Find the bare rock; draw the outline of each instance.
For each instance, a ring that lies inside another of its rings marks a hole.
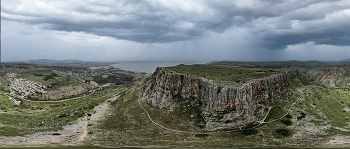
[[[290,70],[284,73],[274,75],[261,79],[253,80],[239,86],[226,86],[209,80],[175,72],[162,67],[158,67],[151,77],[145,81],[144,88],[143,98],[145,98],[149,104],[156,107],[170,109],[174,108],[174,96],[180,96],[188,100],[198,99],[202,103],[201,110],[202,111],[201,115],[207,123],[204,129],[208,131],[213,131],[235,129],[243,127],[260,120],[265,116],[267,110],[262,103],[264,102],[269,103],[274,102],[278,100],[277,96],[282,94],[283,89],[292,83],[292,79],[299,74],[299,70]]]

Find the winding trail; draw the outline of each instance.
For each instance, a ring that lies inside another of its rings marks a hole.
[[[246,129],[239,129],[227,131],[224,132],[238,132],[244,130],[250,130],[258,127],[263,124],[267,124],[281,119],[287,115],[295,104],[303,97],[304,94],[303,91],[296,101],[293,102],[290,107],[285,114],[281,117],[274,120],[273,120],[266,122],[265,121],[268,115],[272,108],[276,106],[281,100],[280,100],[275,104],[273,106],[269,106],[268,109],[268,111],[264,118],[262,120],[258,121],[259,124],[253,127]],[[184,131],[172,129],[164,126],[154,121],[148,112],[142,105],[140,100],[144,100],[144,98],[141,98],[141,91],[139,94],[138,102],[139,106],[143,109],[147,116],[150,121],[154,124],[166,130],[178,133],[196,134],[211,134],[220,133],[220,131],[216,132],[196,132]]]
[[[266,123],[265,121],[271,110],[274,106],[269,106],[268,109],[267,113],[262,120],[256,122],[260,123],[258,124],[260,125]]]
[[[286,114],[285,114],[278,118],[277,119],[266,122],[264,123],[269,123],[274,122],[280,120],[290,113],[291,111],[291,110],[296,103],[300,101],[299,100],[303,97],[304,93],[302,93],[295,102],[292,103],[290,107],[287,111]]]
[[[141,100],[138,100],[138,102],[140,106],[145,112],[151,122],[156,125],[166,130],[175,132],[179,133],[183,133],[196,134],[200,133],[201,132],[196,132],[182,131],[168,128],[154,121],[151,117],[148,112],[142,105],[140,101]],[[144,98],[139,98],[139,99],[143,99]]]
[[[200,132],[196,132],[182,131],[169,128],[166,127],[154,121],[148,112],[142,105],[140,101],[140,100],[144,100],[144,97],[143,99],[141,94],[142,94],[141,90],[142,92],[142,86],[140,83],[140,87],[139,96],[138,100],[137,100],[139,105],[144,111],[151,122],[156,125],[166,130],[179,133],[197,134]]]
[[[49,146],[53,147],[58,145],[63,146],[71,146],[82,145],[85,143],[79,139],[84,135],[84,131],[85,123],[87,119],[86,116],[84,116],[75,121],[73,124],[64,126],[63,130],[48,132],[41,132],[23,136],[8,137],[0,136],[0,141],[1,147],[36,147]]]
[[[48,147],[67,146],[75,146],[84,145],[89,143],[88,137],[88,124],[97,122],[99,120],[104,116],[108,108],[110,103],[117,99],[118,99],[119,95],[117,94],[112,98],[108,99],[104,102],[94,108],[94,113],[90,116],[85,115],[77,120],[71,124],[63,126],[63,130],[48,132],[41,132],[23,136],[8,137],[0,136],[0,143],[1,147],[45,147],[50,146]]]
[[[29,102],[38,103],[56,103],[63,102],[67,101],[80,99],[86,97],[87,97],[95,93],[96,90],[97,90],[99,89],[94,89],[93,91],[92,89],[92,92],[86,95],[81,96],[67,99],[52,101],[35,101],[22,98],[20,99],[22,99]]]
[[[247,130],[253,129],[258,127],[262,125],[263,124],[267,124],[280,120],[290,113],[291,111],[291,110],[296,103],[300,101],[299,100],[303,97],[304,93],[303,91],[300,96],[297,99],[297,100],[292,103],[290,107],[285,114],[278,118],[270,121],[266,122],[265,121],[268,115],[272,108],[276,106],[278,104],[276,104],[273,106],[268,107],[269,110],[268,111],[264,118],[262,120],[258,121],[259,124],[253,127],[246,129]],[[279,100],[278,102],[280,102]]]
[[[219,133],[217,132],[198,132],[184,131],[172,129],[164,126],[154,121],[148,112],[142,105],[140,100],[144,100],[145,99],[140,97],[143,95],[141,95],[142,93],[141,92],[142,88],[140,87],[139,97],[137,101],[138,101],[139,106],[143,109],[147,116],[150,121],[154,124],[166,130],[171,131],[177,133],[195,134],[210,134]]]

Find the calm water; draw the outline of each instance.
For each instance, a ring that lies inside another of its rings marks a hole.
[[[145,72],[150,74],[154,72],[157,67],[178,66],[176,65],[183,64],[189,64],[187,65],[194,64],[203,64],[207,62],[148,62],[144,63],[138,62],[131,62],[129,63],[121,63],[110,65],[116,68],[119,68],[123,70],[133,71],[140,72]]]

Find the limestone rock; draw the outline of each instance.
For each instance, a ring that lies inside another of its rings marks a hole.
[[[312,80],[316,82],[316,83],[328,88],[346,87],[346,85],[344,82],[344,80],[348,80],[344,78],[346,78],[346,71],[342,68],[332,67],[328,67],[330,68],[324,67],[326,68],[315,68],[308,71],[307,74]]]
[[[266,102],[270,103],[278,100],[277,95],[281,95],[283,88],[291,84],[294,77],[299,74],[299,70],[290,70],[284,73],[274,75],[265,78],[254,80],[236,87],[234,86],[226,86],[204,78],[200,78],[175,72],[159,66],[149,79],[145,81],[144,88],[143,98],[145,98],[150,105],[157,107],[170,109],[174,108],[174,97],[178,95],[188,100],[193,100],[198,99],[202,103],[201,110],[202,111],[201,115],[207,123],[204,129],[207,131],[212,131],[234,129],[240,128],[260,120],[265,116],[267,110],[262,103]]]

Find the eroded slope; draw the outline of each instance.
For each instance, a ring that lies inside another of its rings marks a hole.
[[[287,70],[284,72],[275,74],[257,79],[251,80],[237,86],[227,86],[217,82],[203,78],[201,78],[191,75],[179,73],[170,70],[166,68],[157,68],[157,69],[150,79],[145,83],[144,87],[145,91],[143,97],[147,99],[148,103],[159,108],[174,109],[175,105],[174,97],[179,96],[188,100],[197,100],[201,103],[200,108],[200,114],[206,122],[204,129],[208,131],[225,130],[241,128],[253,123],[263,120],[267,114],[268,110],[268,105],[278,101],[285,90],[293,81],[300,72],[296,69]],[[212,68],[217,66],[211,66]]]

